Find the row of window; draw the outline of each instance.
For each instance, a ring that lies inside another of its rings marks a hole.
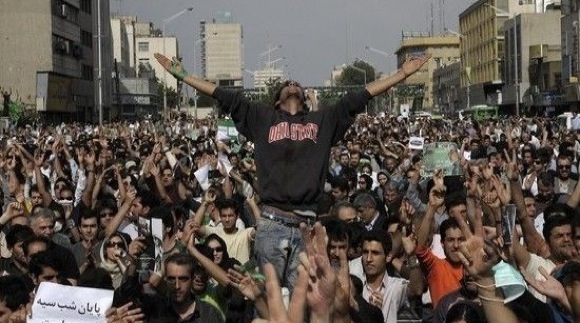
[[[92,48],[93,42],[93,37],[92,33],[88,32],[84,30],[81,30],[81,44],[90,48]]]
[[[91,14],[92,9],[91,4],[91,0],[80,0],[80,9],[83,13],[84,12],[88,14]]]
[[[77,59],[81,59],[83,56],[83,50],[81,44],[75,42],[58,35],[53,34],[52,37],[53,48],[55,53],[66,56],[71,56]]]
[[[73,6],[68,3],[61,0],[54,0],[52,3],[52,13],[57,16],[63,19],[73,23],[78,24],[79,20],[78,16],[79,12],[79,9]]]

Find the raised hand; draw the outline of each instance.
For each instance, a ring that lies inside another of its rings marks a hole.
[[[266,264],[263,269],[266,279],[266,289],[268,310],[270,315],[268,319],[257,319],[252,322],[257,323],[304,323],[304,316],[305,302],[308,285],[308,275],[304,267],[300,266],[298,268],[298,278],[294,287],[294,291],[287,310],[284,305],[280,287],[275,269],[271,264]]]
[[[242,295],[253,301],[257,299],[262,296],[262,292],[261,285],[255,280],[254,280],[249,272],[240,272],[237,267],[236,269],[228,269],[228,278],[232,286],[236,288]]]
[[[138,323],[145,322],[145,317],[142,312],[141,308],[130,309],[133,304],[134,303],[130,302],[118,308],[111,308],[106,311],[106,315],[107,323]]]
[[[179,80],[183,80],[187,76],[187,72],[184,68],[182,63],[175,57],[171,60],[167,57],[159,53],[155,53],[154,56],[161,65],[171,74]]]
[[[469,226],[462,217],[456,217],[462,231],[466,238],[466,241],[462,242],[460,246],[458,255],[464,266],[471,276],[476,278],[493,276],[492,267],[498,262],[499,258],[498,254],[493,245],[487,242],[483,238],[483,227],[480,221],[476,221],[474,224],[474,228],[475,234],[471,232]]]
[[[417,71],[430,59],[432,55],[430,54],[424,54],[424,55],[406,60],[402,65],[400,70],[404,73],[405,77],[407,77],[413,74]]]
[[[527,283],[536,289],[536,290],[544,295],[560,302],[564,305],[567,304],[567,308],[570,309],[570,307],[566,293],[564,287],[557,279],[552,276],[546,271],[544,267],[541,266],[538,268],[540,273],[544,279],[542,280],[538,279],[522,267],[520,267],[520,271]]]
[[[336,283],[337,277],[330,264],[327,251],[327,237],[325,229],[318,221],[314,226],[312,234],[304,223],[300,227],[304,241],[306,254],[308,261],[303,263],[310,277],[308,291],[306,298],[310,309],[313,316],[319,319],[329,319],[332,312],[333,303],[336,292]]]

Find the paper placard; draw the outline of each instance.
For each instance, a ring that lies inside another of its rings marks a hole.
[[[423,150],[424,146],[424,138],[422,137],[410,137],[409,139],[409,143],[408,145],[409,149],[419,150]]]
[[[105,312],[112,306],[114,290],[68,286],[46,282],[40,284],[35,296],[32,307],[32,317],[27,319],[27,323],[66,323],[99,322],[107,322]]]
[[[163,226],[162,219],[158,218],[151,218],[151,222],[152,234],[154,243],[155,255],[154,257],[155,261],[154,271],[158,273],[162,267],[163,246],[162,248],[163,241]]]

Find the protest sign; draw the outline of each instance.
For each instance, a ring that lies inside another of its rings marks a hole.
[[[424,138],[422,137],[410,137],[409,139],[409,143],[408,145],[409,149],[419,150],[423,150],[424,146]]]
[[[218,132],[224,133],[225,134],[230,137],[231,141],[236,141],[238,138],[238,132],[232,119],[219,119],[218,122]]]
[[[106,322],[105,312],[112,306],[114,290],[90,288],[60,285],[55,283],[44,282],[39,285],[32,306],[32,317],[28,318],[27,323],[77,323],[86,322]]]
[[[457,149],[457,145],[452,142],[437,142],[423,145],[423,165],[421,169],[421,176],[426,177],[432,177],[437,170],[441,169],[445,176],[454,175],[461,175],[461,167],[460,167]]]
[[[153,237],[155,253],[154,259],[155,259],[154,271],[157,272],[161,269],[162,264],[163,246],[162,248],[163,240],[163,228],[162,219],[158,218],[151,218],[152,235]]]

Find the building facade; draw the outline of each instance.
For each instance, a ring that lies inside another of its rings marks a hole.
[[[48,122],[56,122],[77,120],[84,121],[96,121],[98,116],[97,105],[97,95],[102,95],[103,113],[108,116],[115,113],[111,110],[111,77],[101,77],[101,91],[98,90],[98,49],[101,50],[101,75],[111,76],[111,37],[109,21],[109,1],[73,0],[30,0],[28,1],[4,1],[0,13],[0,54],[3,58],[0,64],[6,73],[0,73],[0,87],[12,91],[11,100],[19,100],[28,108],[37,110],[43,119]],[[97,19],[97,12],[101,13],[101,20]],[[98,46],[99,37],[102,45]],[[98,25],[102,30],[97,31]]]
[[[502,90],[504,86],[503,76],[505,65],[505,41],[504,23],[510,18],[522,13],[536,13],[536,0],[477,0],[459,15],[459,31],[462,40],[461,51],[462,71],[466,71],[461,76],[462,102],[470,102],[469,105],[490,104],[495,105],[499,104],[502,97]]]
[[[218,13],[212,22],[200,21],[200,39],[203,40],[201,47],[201,64],[203,77],[207,80],[223,86],[232,86],[239,87],[243,86],[243,32],[241,24],[233,22],[231,16],[228,12]]]
[[[401,44],[399,48],[396,52],[397,58],[397,64],[399,68],[407,59],[427,53],[431,54],[432,58],[416,73],[407,78],[404,82],[397,86],[398,99],[399,103],[409,103],[414,100],[414,108],[422,110],[436,111],[440,109],[436,96],[433,77],[434,71],[440,66],[450,64],[459,60],[459,37],[454,35],[447,35],[433,36],[428,33],[403,32]],[[416,99],[420,97],[424,98],[419,103]]]

